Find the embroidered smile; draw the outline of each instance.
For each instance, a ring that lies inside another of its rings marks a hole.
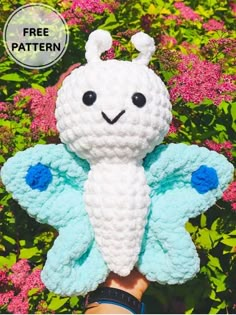
[[[104,112],[101,113],[103,117],[109,124],[113,124],[117,122],[121,116],[125,113],[125,110],[122,110],[116,117],[111,120]]]

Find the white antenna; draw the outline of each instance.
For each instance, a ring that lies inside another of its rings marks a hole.
[[[108,31],[100,30],[95,30],[90,34],[87,42],[85,46],[86,52],[85,56],[87,60],[87,62],[92,62],[101,60],[100,55],[104,52],[110,49],[112,45],[112,38],[109,32]]]
[[[133,59],[132,61],[136,63],[145,64],[143,65],[148,65],[149,62],[152,56],[155,51],[155,43],[153,38],[143,32],[138,32],[140,33],[137,33],[131,37],[131,41],[135,47],[140,53],[137,58]]]

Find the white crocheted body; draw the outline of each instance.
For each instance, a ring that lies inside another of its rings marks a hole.
[[[128,275],[137,261],[147,216],[148,207],[150,202],[149,195],[149,187],[147,185],[143,167],[134,163],[122,164],[114,164],[100,163],[92,166],[85,187],[85,205],[95,232],[97,243],[107,264],[109,269],[122,276]]]
[[[65,79],[58,93],[56,112],[57,124],[61,140],[69,149],[88,161],[91,167],[84,194],[86,209],[95,233],[95,239],[110,270],[124,276],[129,274],[137,260],[141,245],[141,241],[147,216],[149,201],[149,191],[142,166],[142,159],[160,143],[168,131],[171,118],[171,106],[167,89],[159,77],[145,65],[154,49],[153,42],[147,35],[140,34],[133,40],[142,46],[144,54],[132,62],[113,60],[101,61],[96,53],[104,50],[103,43],[107,44],[106,49],[109,49],[109,35],[99,30],[91,34],[91,40],[87,44],[87,64],[76,69]],[[136,103],[135,98],[137,94],[145,102]],[[100,43],[99,38],[105,36],[105,41]],[[152,42],[151,48],[146,44]],[[86,94],[88,98],[86,102],[85,98]]]

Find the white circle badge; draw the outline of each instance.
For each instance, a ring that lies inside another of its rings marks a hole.
[[[17,63],[27,68],[34,69],[40,69],[48,67],[57,62],[64,54],[67,48],[69,40],[69,31],[66,23],[63,17],[53,8],[47,5],[39,3],[33,3],[22,6],[13,12],[8,19],[4,27],[3,36],[5,47],[11,58]]]

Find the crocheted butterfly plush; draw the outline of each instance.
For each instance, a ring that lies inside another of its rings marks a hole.
[[[56,108],[57,127],[63,144],[37,145],[17,154],[6,162],[1,171],[2,179],[7,189],[25,210],[39,222],[48,223],[58,230],[59,234],[47,256],[47,260],[42,272],[42,279],[48,289],[62,295],[84,294],[95,289],[112,271],[122,276],[128,275],[135,265],[149,280],[165,284],[183,283],[194,276],[199,270],[199,259],[194,245],[189,234],[184,227],[188,219],[196,216],[205,211],[219,199],[233,177],[233,167],[224,156],[197,146],[180,144],[159,145],[168,131],[171,120],[171,106],[167,90],[163,82],[147,65],[155,49],[154,40],[140,31],[130,39],[140,54],[132,62],[113,60],[102,61],[99,55],[111,47],[112,39],[108,31],[98,30],[90,34],[86,47],[87,64],[76,69],[65,79],[58,93]]]

